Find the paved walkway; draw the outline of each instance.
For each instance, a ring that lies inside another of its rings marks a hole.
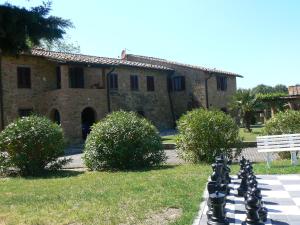
[[[264,205],[268,210],[268,221],[264,224],[269,225],[300,225],[300,175],[296,174],[292,175],[257,175],[259,188],[261,188],[264,204]],[[237,189],[240,184],[240,180],[233,176],[233,181],[231,185],[232,188],[231,193],[227,198],[227,202],[225,208],[227,218],[231,225],[241,224],[246,219],[246,214],[244,198],[237,196]],[[206,225],[207,221],[206,210],[207,212],[206,200],[201,205],[199,215],[195,220],[193,225]],[[204,196],[207,200],[207,191],[205,191]]]
[[[82,156],[82,146],[76,146],[78,147],[74,147],[66,149],[66,157],[72,159],[72,162],[65,166],[65,168],[83,168],[84,166],[81,158]],[[246,148],[242,150],[242,155],[246,158],[253,162],[260,162],[265,161],[265,157],[266,157],[265,153],[258,153],[256,148]],[[178,157],[176,150],[165,150],[166,154],[168,158],[166,162],[168,164],[180,164],[184,163],[184,161]],[[274,159],[278,158],[278,154],[274,154],[273,157]]]

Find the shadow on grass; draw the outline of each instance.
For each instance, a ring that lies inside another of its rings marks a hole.
[[[26,179],[54,179],[61,178],[72,177],[80,175],[86,172],[84,171],[83,171],[65,170],[67,169],[63,170],[53,171],[47,171],[39,175],[32,177],[34,176],[29,176],[23,177]]]

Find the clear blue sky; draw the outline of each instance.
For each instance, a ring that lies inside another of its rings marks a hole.
[[[292,85],[300,82],[300,1],[296,0],[204,0],[106,0],[53,0],[53,7],[52,14],[69,19],[74,23],[75,28],[68,31],[73,41],[77,41],[81,48],[82,53],[102,56],[115,57],[119,56],[122,49],[126,48],[128,53],[159,57],[181,62],[199,65],[231,71],[244,75],[244,79],[238,79],[238,87],[249,88],[262,83],[269,85],[275,85],[281,83],[287,85]],[[41,0],[11,0],[7,2],[19,5],[28,6],[40,4]],[[0,0],[0,4],[7,1]]]

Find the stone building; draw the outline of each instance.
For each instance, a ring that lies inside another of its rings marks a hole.
[[[236,77],[241,75],[184,64],[175,63],[164,60],[132,55],[127,55],[123,52],[122,59],[111,58],[47,51],[40,49],[34,49],[30,53],[17,56],[3,56],[1,67],[2,71],[0,93],[0,124],[2,129],[19,116],[24,116],[34,113],[47,116],[61,125],[67,138],[70,143],[82,142],[93,123],[103,118],[109,112],[122,109],[136,112],[152,121],[160,130],[173,128],[177,118],[188,110],[197,107],[226,109],[229,97],[236,91]]]

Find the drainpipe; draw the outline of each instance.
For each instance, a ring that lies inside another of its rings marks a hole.
[[[1,124],[1,130],[5,129],[4,128],[4,114],[3,99],[3,91],[2,76],[2,53],[0,49],[0,110],[1,116],[0,120]]]
[[[169,87],[169,83],[168,82],[171,82],[170,86],[171,84],[172,86],[172,79],[171,81],[172,75],[174,72],[173,70],[172,72],[168,74],[167,79],[168,77],[167,83],[168,91],[168,96],[170,104],[170,108],[172,116],[173,124],[174,129],[176,126],[176,122],[174,121],[176,121],[174,112],[174,108],[171,96],[171,87]]]
[[[208,81],[211,77],[212,79],[213,73],[212,72],[208,72],[209,76],[208,78],[205,78],[205,87],[206,101],[206,108],[209,109],[209,105],[208,92]]]
[[[106,81],[107,91],[107,103],[108,113],[109,113],[111,112],[111,108],[110,95],[109,78],[110,74],[114,72],[115,68],[114,66],[107,74],[106,80],[107,82]]]

